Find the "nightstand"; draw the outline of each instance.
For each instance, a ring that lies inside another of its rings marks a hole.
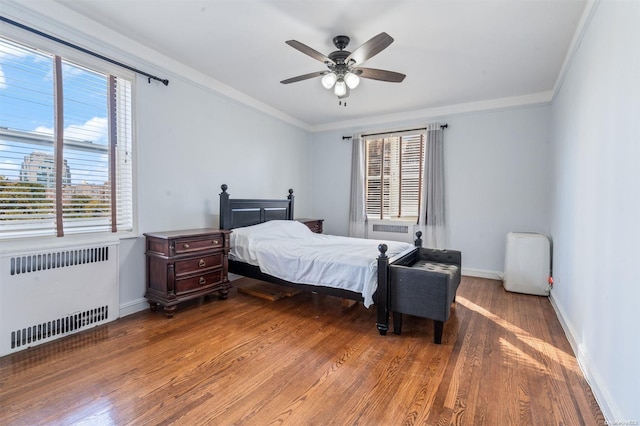
[[[302,218],[298,218],[294,220],[304,223],[307,227],[309,227],[313,233],[323,233],[323,223],[324,219]]]
[[[198,297],[218,292],[220,299],[226,299],[231,285],[228,279],[229,231],[214,229],[195,229],[191,230],[145,233],[146,241],[146,265],[147,287],[145,295],[149,302],[151,310],[156,310],[158,304],[163,305],[166,316],[170,319],[174,314],[178,303]]]

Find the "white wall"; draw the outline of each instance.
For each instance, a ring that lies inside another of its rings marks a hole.
[[[640,334],[637,328],[640,323],[640,271],[638,267],[640,254],[640,3],[635,1],[602,1],[593,8],[591,18],[552,107],[551,152],[553,184],[551,188],[551,229],[554,245],[554,285],[552,299],[587,378],[591,383],[606,418],[611,422],[640,421]]]
[[[212,227],[218,226],[220,184],[227,184],[232,198],[285,198],[292,187],[296,196],[295,211],[298,216],[309,216],[311,212],[311,134],[305,130],[219,94],[215,83],[156,52],[146,50],[132,40],[122,40],[122,36],[98,25],[51,1],[38,2],[38,10],[26,9],[29,5],[3,4],[3,15],[50,33],[170,80],[167,87],[158,82],[148,83],[146,77],[137,77],[135,102],[136,125],[135,174],[135,190],[139,236],[122,240],[120,247],[120,314],[124,315],[149,307],[144,298],[145,278],[144,232]],[[121,49],[113,45],[113,39],[121,42]]]
[[[313,136],[313,211],[315,216],[325,219],[325,232],[340,235],[348,235],[348,222],[351,145],[341,137],[355,132],[388,129],[414,128],[432,121],[446,122],[449,126],[445,133],[445,155],[447,207],[446,215],[449,231],[449,246],[463,251],[463,266],[465,273],[496,278],[503,272],[506,235],[509,231],[549,233],[547,169],[549,127],[549,106],[535,106],[471,113],[433,119],[427,118],[419,122],[400,122],[380,124],[375,127],[319,132]]]

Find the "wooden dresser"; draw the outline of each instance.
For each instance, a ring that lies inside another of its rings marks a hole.
[[[324,219],[302,218],[297,218],[295,220],[303,223],[313,231],[313,232],[318,233],[323,233],[323,223]]]
[[[229,231],[214,229],[195,229],[190,230],[146,233],[146,271],[147,287],[145,295],[149,302],[151,310],[156,310],[158,304],[163,305],[166,316],[170,318],[174,315],[177,303],[218,292],[220,299],[226,299],[231,285],[228,279]]]

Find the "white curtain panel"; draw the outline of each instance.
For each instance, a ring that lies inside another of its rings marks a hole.
[[[364,139],[358,134],[352,136],[352,156],[351,179],[351,188],[349,218],[349,237],[366,238],[366,221],[365,196],[365,158]]]
[[[443,137],[444,131],[439,123],[432,123],[426,127],[426,140],[423,182],[423,191],[421,202],[418,228],[422,231],[423,247],[436,248],[446,248],[448,244],[446,240],[445,206],[444,157],[444,144]]]

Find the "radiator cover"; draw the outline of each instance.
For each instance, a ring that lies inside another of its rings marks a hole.
[[[75,245],[53,244],[39,250],[26,250],[4,251],[0,257],[0,357],[117,319],[119,315],[118,252],[119,241],[109,240]]]
[[[397,241],[413,243],[415,238],[414,229],[414,223],[409,221],[377,220],[368,219],[366,238],[371,239]]]

